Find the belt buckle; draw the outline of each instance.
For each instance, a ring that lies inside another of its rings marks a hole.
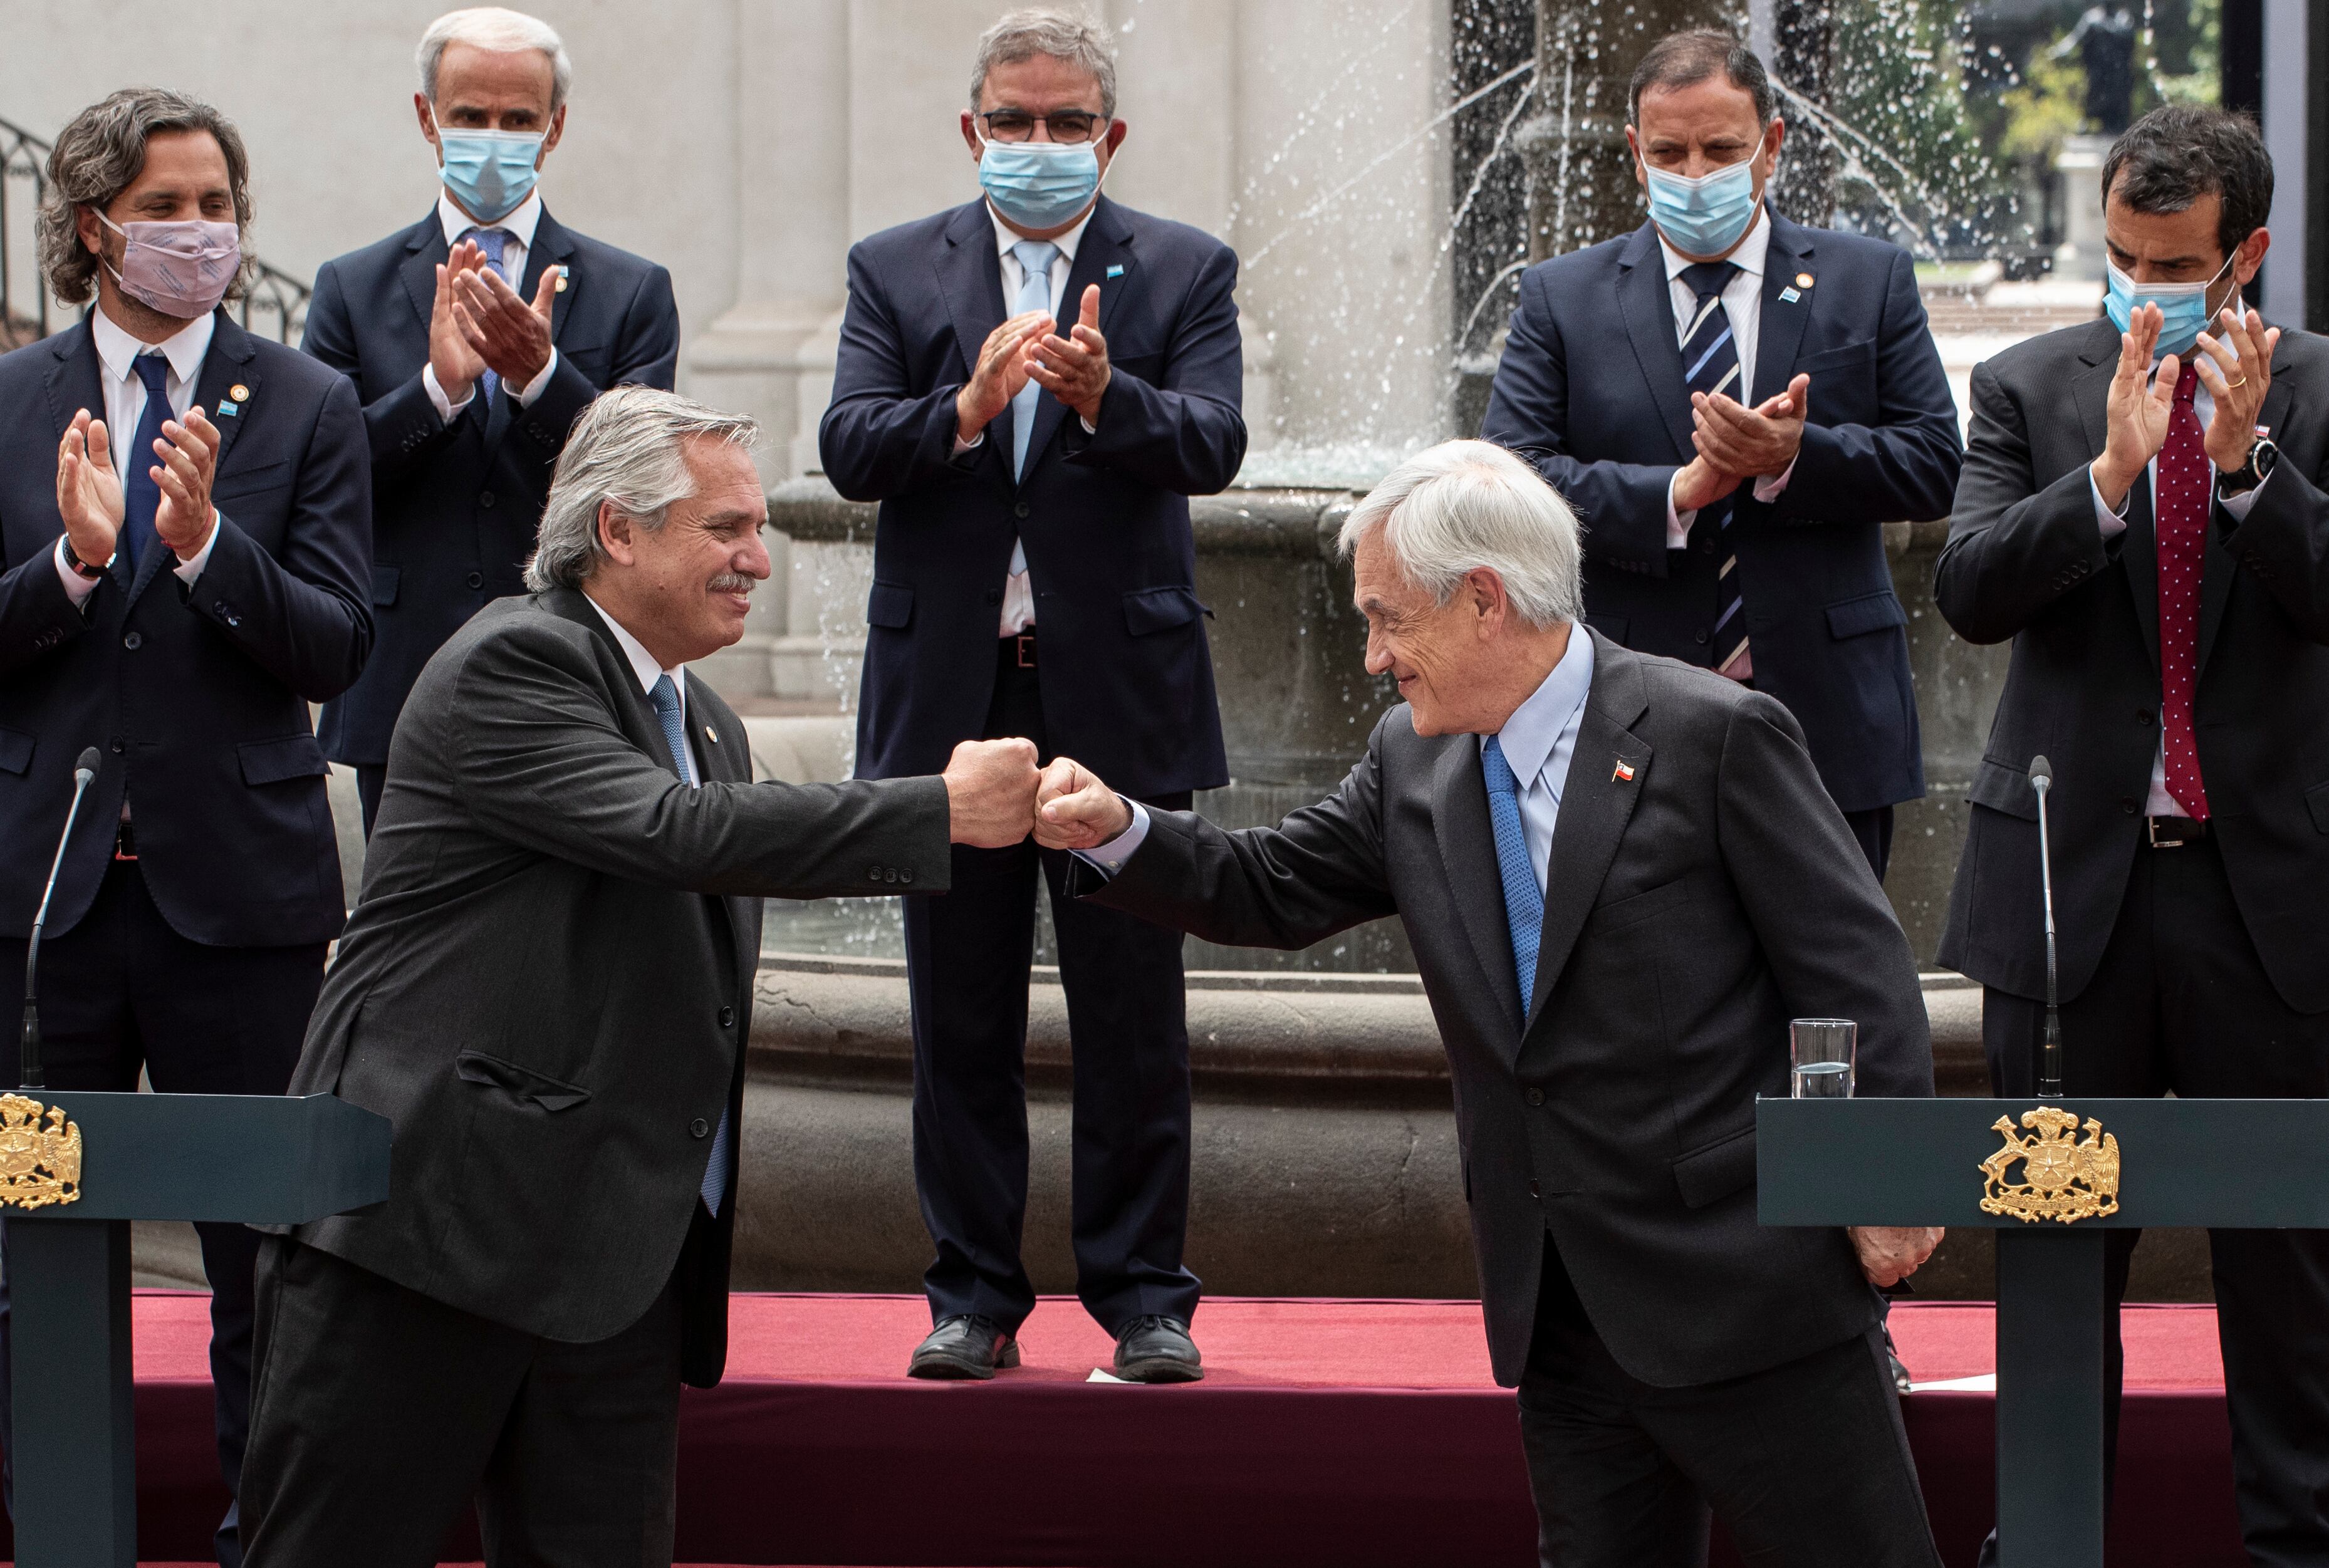
[[[1017,667],[1023,670],[1032,670],[1037,668],[1033,653],[1034,636],[1031,634],[1020,634],[1015,636]]]
[[[2183,847],[2191,840],[2180,831],[2164,838],[2160,837],[2159,825],[2163,821],[2175,820],[2153,816],[2146,818],[2146,831],[2149,846],[2155,849],[2162,849]]]

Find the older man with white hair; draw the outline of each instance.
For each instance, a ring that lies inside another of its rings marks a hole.
[[[292,1093],[331,1092],[393,1121],[392,1192],[384,1205],[270,1236],[260,1255],[255,1408],[241,1498],[249,1568],[429,1564],[475,1494],[489,1563],[671,1563],[679,1387],[716,1384],[723,1367],[743,1076],[763,897],[944,892],[951,842],[993,847],[1025,838],[1032,819],[1036,754],[1026,740],[965,743],[940,775],[812,786],[754,782],[742,724],[684,665],[735,642],[768,561],[751,422],[658,390],[626,387],[603,395],[575,426],[549,498],[527,596],[490,606],[431,659],[399,722],[363,889],[311,1024]]]
[[[517,593],[555,464],[577,414],[602,390],[623,383],[673,388],[681,324],[665,268],[566,228],[546,210],[536,182],[566,129],[572,65],[559,34],[542,20],[497,6],[451,11],[429,25],[417,50],[413,112],[441,184],[436,204],[419,223],[326,264],[318,274],[303,347],[354,382],[369,428],[374,506],[370,589],[378,641],[359,681],[324,709],[320,735],[329,758],[354,769],[367,832],[375,821],[395,719],[423,665],[453,632],[492,599]]]
[[[1272,828],[1235,831],[1125,801],[1070,758],[1045,770],[1037,838],[1079,854],[1073,892],[1217,943],[1297,949],[1366,920],[1397,914],[1406,926],[1450,1062],[1490,1351],[1497,1381],[1516,1386],[1546,1568],[1683,1568],[1705,1563],[1710,1505],[1751,1561],[1796,1565],[1938,1564],[1881,1341],[1878,1295],[1928,1256],[1938,1232],[1764,1230],[1757,1222],[1754,1098],[1787,1092],[1791,1017],[1856,1019],[1862,1093],[1919,1097],[1934,1092],[1927,1021],[1908,944],[1788,713],[1777,700],[1683,663],[1634,653],[1581,626],[1578,523],[1568,506],[1521,458],[1468,440],[1435,447],[1394,471],[1353,512],[1340,536],[1368,628],[1367,671],[1396,677],[1400,695],[1336,794]]]

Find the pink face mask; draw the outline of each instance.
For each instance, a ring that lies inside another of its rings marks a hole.
[[[109,269],[127,296],[167,316],[189,320],[210,314],[223,300],[241,265],[239,228],[234,222],[202,221],[135,221],[121,227],[99,212],[99,221],[125,238],[126,248],[121,269]]]

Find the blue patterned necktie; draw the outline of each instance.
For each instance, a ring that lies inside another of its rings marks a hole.
[[[1724,290],[1741,270],[1734,262],[1721,261],[1692,264],[1679,275],[1697,298],[1696,313],[1681,352],[1688,390],[1713,395],[1722,392],[1743,403],[1746,390],[1732,328],[1721,298]],[[1716,619],[1712,638],[1713,669],[1722,670],[1737,659],[1747,644],[1731,524],[1734,506],[1728,496],[1701,510],[1694,527],[1714,526],[1720,534],[1721,562],[1717,580]]]
[[[697,783],[685,737],[680,695],[669,674],[660,674],[649,693],[681,781],[692,784]],[[731,1131],[729,1116],[724,1110],[712,1138],[708,1163],[699,1190],[709,1211],[717,1217],[725,1196]]]
[[[1490,737],[1481,749],[1481,758],[1519,987],[1521,1012],[1524,1022],[1532,1004],[1543,919],[1543,892],[1538,884],[1522,822],[1517,781],[1496,737]]]
[[[148,549],[159,543],[156,524],[161,492],[148,471],[158,464],[153,443],[163,438],[163,423],[174,416],[165,388],[169,361],[161,353],[140,353],[132,361],[135,372],[144,383],[147,397],[133,438],[115,466],[124,486],[125,517],[119,546],[134,580],[139,561]]]
[[[1051,242],[1022,239],[1011,248],[1023,270],[1023,282],[1014,309],[1014,315],[1038,310],[1051,310],[1050,270],[1060,249]],[[1014,469],[1014,479],[1022,477],[1026,465],[1034,416],[1041,388],[1031,379],[1013,399]],[[1023,563],[1014,563],[1014,571],[1023,569]]]
[[[463,235],[462,239],[474,240],[483,251],[487,267],[505,282],[510,282],[504,263],[505,247],[512,237],[507,230],[497,228],[473,228]],[[488,367],[481,372],[477,384],[488,412],[492,408],[501,378]]]

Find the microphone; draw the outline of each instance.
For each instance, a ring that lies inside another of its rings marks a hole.
[[[42,934],[53,890],[83,794],[93,780],[99,765],[99,754],[94,746],[84,749],[75,764],[75,787],[60,844],[30,933],[24,993],[24,1009],[20,1043],[20,1088],[44,1088],[37,998],[37,964]]]
[[[2063,1095],[2061,1044],[2058,999],[2057,940],[2051,893],[2047,801],[2053,781],[2049,759],[2042,755],[2033,756],[2028,766],[2028,778],[2037,796],[2046,955],[2046,1009],[2038,1076],[2038,1094],[2042,1098],[2059,1098]]]

